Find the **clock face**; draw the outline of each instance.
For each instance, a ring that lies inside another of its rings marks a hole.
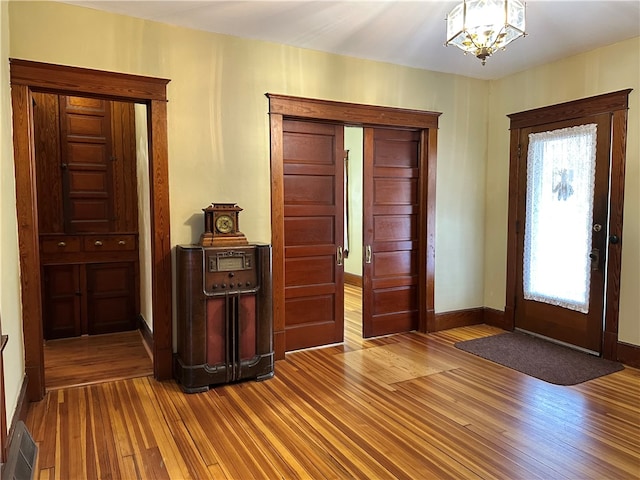
[[[228,215],[224,214],[219,216],[218,216],[215,222],[215,226],[218,231],[219,232],[224,234],[232,232],[234,229],[234,218]]]

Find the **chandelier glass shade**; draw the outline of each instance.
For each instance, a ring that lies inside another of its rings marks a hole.
[[[504,49],[509,43],[518,38],[525,35],[525,3],[519,0],[465,0],[452,10],[446,18],[447,28],[447,40],[445,45],[455,45],[466,53],[471,53],[481,60],[484,66],[486,59],[499,49]]]

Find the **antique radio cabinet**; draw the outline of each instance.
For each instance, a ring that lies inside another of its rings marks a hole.
[[[274,372],[274,358],[272,334],[271,245],[248,244],[241,246],[223,246],[211,247],[195,245],[178,246],[176,254],[177,278],[177,351],[174,357],[174,375],[184,391],[190,393],[207,391],[211,386],[248,379],[262,380],[272,377]]]

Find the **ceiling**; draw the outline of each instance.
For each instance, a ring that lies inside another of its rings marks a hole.
[[[482,79],[496,79],[519,71],[640,35],[640,0],[615,1],[573,0],[566,1],[528,0],[526,10],[526,37],[515,41],[502,51],[489,58],[485,66],[477,59],[453,46],[445,47],[446,14],[461,1],[359,1],[274,1],[166,0],[154,1],[87,0],[64,2],[87,7],[190,28],[289,45],[441,72],[457,74]]]

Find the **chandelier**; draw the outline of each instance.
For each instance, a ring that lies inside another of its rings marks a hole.
[[[474,54],[485,65],[486,59],[499,49],[505,49],[506,45],[518,38],[525,35],[525,3],[519,0],[465,0],[452,10],[446,18],[447,26],[447,40],[445,45],[455,45],[465,52]]]

